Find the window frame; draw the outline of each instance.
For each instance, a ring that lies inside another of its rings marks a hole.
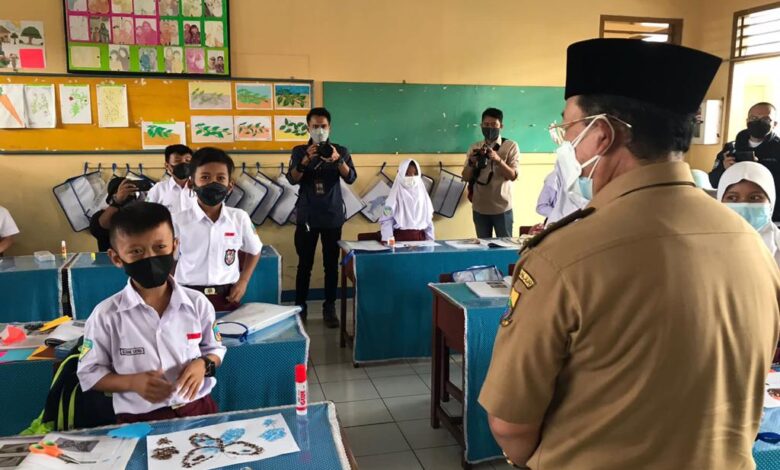
[[[682,37],[684,24],[684,20],[680,18],[635,17],[631,16],[601,15],[600,20],[599,37],[604,38],[604,33],[609,31],[605,28],[607,22],[654,23],[668,23],[670,30],[668,44],[682,45]]]

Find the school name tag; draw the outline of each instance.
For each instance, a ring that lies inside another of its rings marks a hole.
[[[144,355],[145,351],[143,347],[138,347],[134,348],[120,348],[120,355],[125,356],[129,356]]]

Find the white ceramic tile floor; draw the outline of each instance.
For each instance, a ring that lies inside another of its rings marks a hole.
[[[345,431],[346,440],[362,470],[457,470],[461,468],[461,453],[452,436],[443,428],[435,430],[430,427],[430,361],[417,359],[376,365],[365,365],[355,369],[352,364],[352,349],[338,347],[338,329],[325,329],[321,317],[321,302],[312,302],[309,306],[309,319],[306,332],[313,338],[310,350],[310,371],[309,384],[311,401],[330,400],[335,402],[340,422]],[[451,362],[451,381],[460,382],[460,357],[455,356]],[[473,466],[475,470],[507,469],[501,460]],[[459,410],[459,403],[453,400],[443,406],[450,412]]]

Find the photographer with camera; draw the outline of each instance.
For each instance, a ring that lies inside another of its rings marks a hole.
[[[512,183],[518,177],[517,166],[519,151],[517,143],[501,137],[500,133],[503,126],[503,112],[495,108],[488,108],[483,112],[481,126],[483,135],[485,139],[472,145],[468,152],[468,157],[462,173],[463,180],[468,182],[469,195],[473,208],[473,218],[478,238],[491,238],[495,229],[495,237],[512,237],[513,216],[512,207]]]
[[[294,242],[299,259],[296,280],[296,304],[302,307],[301,318],[305,320],[307,316],[307,300],[317,241],[321,238],[325,279],[325,301],[323,305],[323,314],[326,326],[330,328],[338,328],[339,322],[336,317],[335,304],[337,293],[339,254],[338,242],[341,238],[342,227],[345,222],[345,210],[340,183],[340,179],[351,185],[357,177],[351,156],[345,147],[331,143],[329,139],[331,115],[325,108],[314,108],[307,114],[307,122],[311,138],[307,145],[298,146],[293,149],[287,177],[291,184],[300,186],[296,209],[297,224]]]
[[[775,131],[778,123],[777,111],[774,105],[766,102],[761,102],[752,106],[749,111],[747,121],[747,128],[739,133],[734,142],[728,142],[717,156],[712,171],[708,174],[713,187],[717,187],[723,173],[735,163],[745,161],[756,161],[769,169],[773,176],[776,188],[780,188],[780,138]],[[772,221],[780,221],[780,203],[775,206]]]

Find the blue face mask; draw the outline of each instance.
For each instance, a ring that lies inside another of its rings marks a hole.
[[[588,177],[580,177],[578,181],[580,190],[582,196],[589,201],[593,199],[593,191],[592,186],[593,180]]]
[[[736,212],[746,220],[754,229],[759,230],[771,222],[772,211],[769,203],[726,203],[727,206]]]

